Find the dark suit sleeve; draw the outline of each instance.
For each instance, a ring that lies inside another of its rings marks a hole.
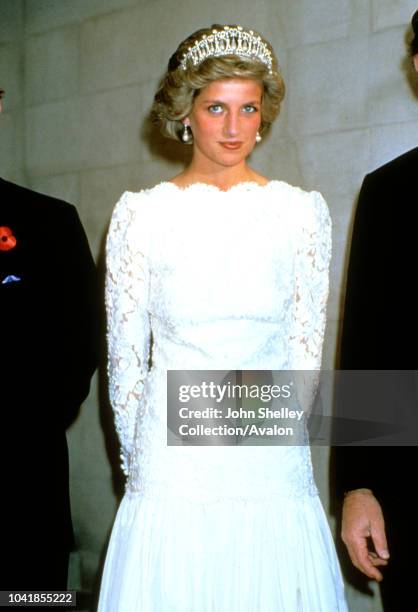
[[[54,354],[59,358],[54,366],[55,372],[54,384],[57,396],[62,398],[62,417],[66,425],[75,415],[76,411],[89,392],[90,380],[98,362],[99,330],[99,295],[96,269],[85,233],[76,210],[72,205],[64,209],[60,227],[56,228],[59,240],[57,257],[59,274],[55,297],[57,301],[55,311],[58,330]],[[50,360],[54,359],[53,353]]]
[[[356,213],[350,254],[341,349],[341,370],[362,370],[367,386],[361,397],[366,398],[362,405],[351,399],[347,402],[348,393],[338,385],[336,391],[336,416],[341,416],[341,406],[353,406],[361,419],[367,410],[367,418],[373,425],[372,435],[362,438],[370,441],[364,446],[335,447],[334,451],[336,493],[363,487],[371,489],[382,504],[384,512],[398,502],[393,488],[406,491],[410,487],[408,466],[414,464],[418,434],[416,410],[417,393],[415,372],[418,368],[418,334],[416,324],[418,301],[413,290],[418,250],[416,232],[418,213],[411,188],[415,180],[418,157],[418,149],[414,149],[367,175],[362,185]],[[400,434],[395,445],[384,445],[385,435],[380,425],[398,424]]]
[[[341,370],[371,370],[379,368],[379,356],[385,335],[379,313],[387,286],[382,275],[382,241],[384,237],[383,227],[385,223],[384,210],[379,211],[382,199],[378,185],[369,174],[364,180],[360,193],[356,212],[350,253],[341,347]],[[369,488],[373,490],[379,487],[380,474],[381,470],[380,459],[386,449],[381,447],[363,446],[338,446],[334,449],[335,457],[336,493],[341,497],[345,491],[360,488]],[[336,390],[336,416],[341,419],[346,414],[344,410],[347,393],[347,380],[343,378]],[[344,437],[344,423],[337,420],[337,438]]]
[[[372,367],[373,357],[375,350],[375,343],[380,333],[376,328],[377,324],[375,306],[378,299],[376,291],[381,292],[378,281],[379,269],[379,253],[378,248],[380,240],[378,219],[373,219],[373,203],[379,198],[367,176],[364,181],[360,192],[353,229],[347,280],[341,351],[341,369],[367,369]]]

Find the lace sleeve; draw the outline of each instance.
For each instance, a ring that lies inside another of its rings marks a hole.
[[[112,216],[107,239],[106,252],[107,267],[105,292],[107,320],[109,394],[115,418],[115,424],[121,445],[122,470],[127,474],[133,445],[136,419],[141,405],[144,383],[148,367],[150,335],[149,318],[147,308],[149,280],[149,271],[141,240],[135,220],[137,207],[133,206],[128,193],[125,193],[116,206]]]
[[[305,371],[301,375],[301,385],[298,384],[298,396],[303,408],[308,412],[314,397],[319,377],[319,370],[321,363],[323,341],[326,319],[326,308],[329,285],[329,265],[331,254],[331,220],[326,203],[318,192],[309,193],[308,209],[302,209],[301,231],[296,260],[295,299],[293,333],[290,339],[293,365],[293,369]]]

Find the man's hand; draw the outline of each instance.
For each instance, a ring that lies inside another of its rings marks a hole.
[[[370,578],[380,581],[384,578],[377,567],[387,565],[389,554],[385,532],[384,518],[380,504],[369,489],[356,489],[347,493],[344,500],[342,519],[342,529],[341,536],[348,550],[352,563],[356,567]],[[376,552],[369,551],[367,545],[367,538],[371,538]]]

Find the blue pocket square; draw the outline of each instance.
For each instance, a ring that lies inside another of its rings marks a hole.
[[[21,277],[20,277],[13,275],[8,275],[2,280],[1,284],[7,284],[21,281]]]

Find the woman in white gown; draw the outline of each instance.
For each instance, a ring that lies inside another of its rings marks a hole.
[[[102,582],[99,606],[100,612],[330,612],[346,610],[342,581],[332,539],[313,478],[309,446],[167,446],[167,370],[319,370],[325,321],[331,236],[329,212],[320,193],[309,193],[276,180],[268,180],[247,166],[247,157],[279,111],[284,89],[271,45],[254,33],[236,26],[219,26],[196,32],[182,43],[170,60],[168,70],[154,101],[153,116],[165,134],[193,145],[192,163],[174,179],[138,193],[125,193],[114,210],[107,241],[107,299],[110,394],[122,450],[122,464],[127,477],[126,490],[112,532]]]

